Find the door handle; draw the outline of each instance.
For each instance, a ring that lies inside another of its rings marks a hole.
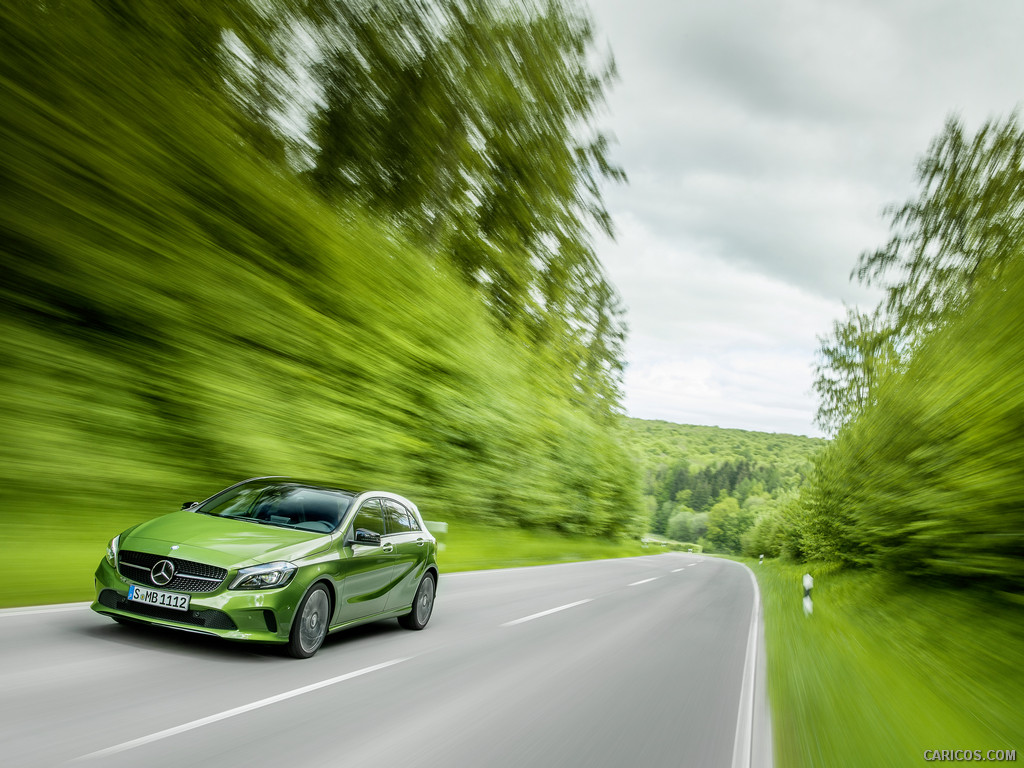
[[[388,553],[392,552],[394,548],[392,544],[390,543],[385,543],[382,547],[382,551],[386,553]]]
[[[418,538],[417,541],[418,546],[422,546],[425,544],[425,540],[422,538]]]

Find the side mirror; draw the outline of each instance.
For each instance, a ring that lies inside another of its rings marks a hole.
[[[368,529],[358,528],[355,531],[354,539],[355,543],[376,546],[380,546],[381,542],[381,535]]]
[[[181,508],[183,510],[196,506],[200,502],[194,501],[190,501],[182,503]]]

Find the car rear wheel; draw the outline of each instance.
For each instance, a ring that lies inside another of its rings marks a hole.
[[[326,636],[330,620],[330,601],[326,588],[322,585],[316,585],[304,598],[297,612],[290,631],[288,651],[295,658],[308,658],[314,655],[322,644]]]
[[[435,590],[435,580],[433,574],[427,573],[420,582],[411,612],[397,619],[404,628],[415,630],[422,630],[427,624],[430,618],[434,602]]]

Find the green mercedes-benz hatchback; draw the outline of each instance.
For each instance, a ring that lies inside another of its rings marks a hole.
[[[395,616],[406,629],[424,629],[431,615],[438,582],[435,539],[427,530],[416,506],[402,496],[380,491],[354,491],[278,477],[246,479],[201,502],[186,502],[181,510],[130,528],[111,540],[95,574],[97,597],[91,608],[120,622],[140,622],[236,640],[286,644],[290,654],[303,659],[316,654],[328,632]]]

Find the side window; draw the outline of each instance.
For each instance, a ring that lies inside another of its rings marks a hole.
[[[377,499],[370,499],[362,504],[356,514],[352,528],[353,534],[356,528],[362,528],[384,536],[385,533],[384,523],[380,501]]]
[[[389,499],[384,499],[385,517],[389,534],[407,532],[419,530],[419,526],[411,512],[399,503]]]
[[[421,527],[417,517],[411,510],[402,505],[406,512],[409,520],[410,531],[420,531]]]

